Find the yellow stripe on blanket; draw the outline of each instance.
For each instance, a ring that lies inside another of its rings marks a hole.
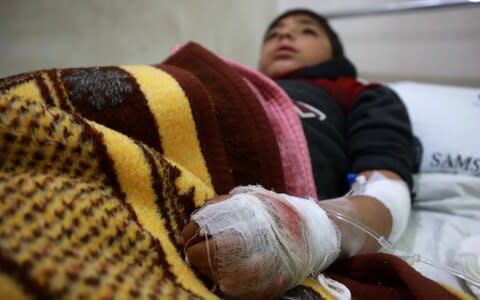
[[[211,293],[189,268],[183,260],[177,251],[171,240],[168,238],[169,234],[165,226],[164,220],[159,216],[155,202],[156,197],[152,185],[151,171],[149,166],[140,147],[127,137],[119,133],[101,125],[93,122],[89,122],[90,125],[102,133],[105,143],[107,147],[107,151],[114,162],[114,166],[119,183],[126,196],[126,200],[133,208],[141,225],[146,230],[158,239],[166,255],[165,258],[169,264],[171,270],[176,276],[177,283],[194,294],[209,299],[218,299],[215,295]]]
[[[2,289],[1,293],[2,299],[19,300],[26,300],[33,299],[35,298],[28,294],[27,293],[23,287],[11,277],[9,275],[0,272],[0,285]]]
[[[476,300],[471,296],[462,291],[456,289],[451,286],[448,285],[440,282],[439,284],[449,292],[457,297],[461,300]]]
[[[207,168],[206,163],[201,150],[199,141],[189,102],[182,88],[175,79],[165,72],[157,68],[149,66],[121,66],[121,68],[132,74],[136,79],[142,92],[147,100],[151,111],[154,115],[158,126],[164,155],[179,164],[183,166],[200,179],[211,188],[213,188],[212,181]]]
[[[300,285],[305,287],[309,288],[317,293],[322,296],[323,299],[328,300],[335,300],[335,298],[331,296],[329,292],[323,287],[322,287],[318,281],[312,278],[308,278],[303,281],[302,281]]]

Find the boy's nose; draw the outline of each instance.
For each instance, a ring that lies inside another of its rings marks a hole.
[[[293,39],[293,34],[288,30],[284,30],[280,32],[279,33],[279,39],[287,38],[288,39]]]
[[[283,26],[277,31],[278,35],[278,39],[280,40],[285,38],[288,39],[293,39],[294,37],[294,29],[289,26]]]

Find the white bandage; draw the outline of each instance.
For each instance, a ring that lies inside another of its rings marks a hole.
[[[380,173],[375,171],[367,181],[364,176],[359,176],[354,184],[350,195],[362,195],[374,197],[385,205],[390,212],[392,219],[392,229],[388,239],[392,242],[394,242],[398,240],[404,232],[407,226],[411,209],[411,200],[408,187],[404,181],[400,180],[395,180],[388,178]]]
[[[340,237],[335,226],[320,207],[312,200],[293,197],[274,193],[259,187],[250,186],[233,189],[231,199],[207,205],[192,215],[192,220],[199,225],[201,235],[211,235],[215,244],[215,256],[212,268],[220,288],[225,294],[233,298],[249,298],[245,295],[259,294],[277,285],[289,288],[296,286],[309,275],[318,273],[331,264],[338,256],[340,249]]]
[[[291,204],[303,218],[304,225],[306,229],[305,239],[308,239],[309,251],[311,255],[311,261],[308,265],[313,269],[311,273],[316,274],[334,262],[339,255],[341,242],[341,233],[327,215],[325,211],[319,207],[317,203],[313,200],[300,198],[284,194],[280,194],[280,196]]]

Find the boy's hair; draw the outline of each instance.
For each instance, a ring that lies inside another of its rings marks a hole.
[[[302,14],[310,17],[317,21],[322,28],[323,28],[327,35],[329,39],[330,43],[332,47],[332,56],[335,57],[344,56],[343,46],[337,34],[331,27],[328,22],[326,18],[310,10],[306,9],[293,9],[285,12],[280,15],[274,19],[268,27],[266,33],[272,29],[273,27],[277,26],[280,21],[285,18],[289,16]]]

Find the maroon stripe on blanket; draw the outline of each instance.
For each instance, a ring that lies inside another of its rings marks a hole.
[[[98,171],[94,173],[90,176],[95,176],[96,180],[102,180],[102,183],[111,187],[112,187],[112,192],[114,196],[125,201],[125,195],[118,180],[114,166],[114,162],[108,153],[107,148],[102,133],[99,132],[83,119],[76,115],[72,115],[72,116],[76,123],[83,125],[83,129],[81,135],[82,141],[79,141],[79,144],[93,143],[93,151],[86,154],[84,158],[78,164],[84,169],[92,168],[90,161],[91,162],[96,161],[98,166],[94,166]],[[76,152],[82,152],[83,147],[77,147]],[[105,174],[104,179],[100,175],[101,173]]]
[[[59,77],[60,70],[58,69],[50,69],[52,70],[47,70],[46,72],[52,82],[52,85],[58,98],[60,108],[65,111],[68,112],[72,112],[72,106],[70,105],[69,104],[67,96],[60,78]]]
[[[47,289],[38,283],[31,275],[31,265],[28,263],[20,264],[10,258],[7,254],[6,256],[4,251],[0,251],[0,273],[8,274],[10,276],[22,287],[22,291],[32,299],[55,299],[54,295]]]
[[[190,43],[165,60],[165,64],[176,66],[191,72],[200,79],[212,97],[216,114],[232,173],[235,180],[235,185],[260,184],[267,188],[280,192],[285,192],[285,185],[280,155],[273,131],[268,121],[266,114],[258,100],[240,75],[234,70],[213,54],[195,43]]]
[[[0,91],[4,92],[7,91],[13,87],[15,87],[33,79],[41,72],[33,72],[31,73],[23,73],[16,75],[12,75],[12,76],[0,79]]]
[[[165,222],[165,226],[167,230],[169,237],[171,241],[175,241],[175,235],[174,226],[171,221],[170,216],[169,206],[171,206],[169,202],[174,200],[172,198],[168,199],[169,198],[164,197],[166,188],[165,189],[162,174],[158,171],[162,169],[162,167],[158,165],[151,151],[146,147],[143,144],[137,143],[137,145],[142,151],[145,158],[148,163],[150,170],[150,174],[152,177],[152,189],[154,190],[156,198],[155,202],[157,206],[157,212],[161,213],[161,217]],[[177,252],[181,253],[182,249],[178,244],[176,244]],[[175,180],[170,183],[174,184]]]
[[[54,100],[44,79],[41,75],[41,73],[35,78],[36,80],[37,86],[39,87],[42,97],[47,105],[52,106],[54,106],[55,105]]]
[[[140,89],[139,85],[136,80],[132,75],[120,68],[116,67],[97,67],[93,68],[83,68],[67,69],[61,70],[61,77],[71,103],[75,108],[75,110],[87,119],[94,121],[142,142],[162,153],[160,137],[158,133],[158,128],[154,120],[154,117],[149,108],[145,97]]]
[[[436,282],[424,276],[399,257],[390,254],[382,253],[367,253],[356,255],[347,259],[338,260],[326,269],[324,272],[327,276],[344,284],[350,291],[353,299],[370,299],[374,300],[391,299],[454,299],[458,298]]]
[[[154,66],[166,72],[176,79],[184,91],[188,98],[199,139],[202,153],[205,159],[209,173],[212,179],[212,183],[217,194],[223,194],[228,193],[234,183],[233,175],[229,172],[228,160],[222,140],[219,125],[215,116],[215,109],[208,93],[204,85],[191,73],[170,65],[160,64]]]

